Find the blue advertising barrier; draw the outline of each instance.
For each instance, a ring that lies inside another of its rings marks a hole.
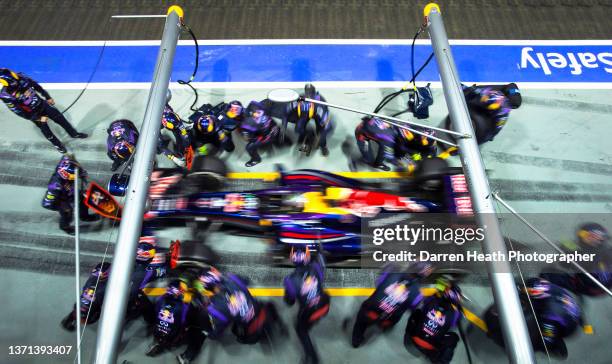
[[[256,45],[240,44],[219,45],[205,44],[200,46],[200,69],[195,82],[281,82],[324,81],[406,81],[410,79],[410,44],[260,44]],[[452,49],[461,79],[467,82],[587,82],[591,83],[612,82],[612,42],[607,45],[539,45],[529,42],[524,45],[512,44],[456,44]],[[119,82],[150,82],[158,50],[158,45],[109,45],[104,48],[100,45],[72,45],[66,41],[66,45],[0,45],[0,66],[26,73],[40,82],[51,83],[87,83],[99,59],[99,64],[91,83]],[[194,47],[190,45],[179,45],[172,80],[188,79],[193,69]],[[417,44],[415,50],[415,68],[419,67],[431,53],[430,44]],[[419,82],[439,81],[434,59],[419,76]]]

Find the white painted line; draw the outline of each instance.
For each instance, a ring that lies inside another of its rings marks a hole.
[[[311,45],[411,45],[412,39],[229,39],[227,40],[197,40],[200,45]],[[490,45],[515,46],[612,46],[612,40],[488,40],[459,39],[450,41],[450,45]],[[143,46],[160,45],[160,40],[110,41],[98,40],[100,41],[0,41],[0,46],[102,46],[106,42],[106,46]],[[424,45],[428,45],[431,43],[429,39],[418,39],[415,44]],[[179,45],[194,45],[192,40],[185,39],[178,42]]]
[[[165,18],[168,16],[164,15],[114,15],[110,17],[113,18],[117,18],[121,19],[126,18]]]
[[[191,84],[196,88],[201,90],[214,89],[263,89],[286,88],[302,88],[305,82],[195,82]],[[608,90],[612,89],[612,82],[520,82],[516,84],[522,89],[581,89]],[[326,89],[353,89],[392,88],[397,89],[401,88],[407,84],[407,82],[395,81],[384,82],[372,81],[345,81],[341,82],[335,81],[316,81],[312,83],[319,88]],[[90,83],[86,88],[90,90],[148,90],[150,87],[150,83],[141,83],[128,82],[124,83]],[[42,83],[43,87],[50,90],[81,90],[86,87],[86,83]],[[179,89],[187,87],[176,83],[170,83],[170,89]],[[431,87],[439,89],[441,86],[441,82],[431,82]],[[478,84],[504,84],[509,82],[478,82]],[[417,86],[424,86],[429,82],[417,82]],[[470,85],[476,82],[465,81],[462,83]]]

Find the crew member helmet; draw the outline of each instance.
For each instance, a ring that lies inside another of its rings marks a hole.
[[[482,93],[480,100],[481,102],[487,110],[495,111],[500,109],[506,101],[506,97],[502,92],[494,90],[489,90]]]
[[[290,253],[290,259],[292,263],[299,266],[300,265],[305,265],[309,263],[311,259],[311,255],[308,246],[304,247],[292,247]]]
[[[226,112],[226,116],[233,119],[241,116],[243,112],[243,106],[240,101],[234,100],[229,103],[228,108]]]
[[[149,243],[144,242],[140,242],[137,246],[137,249],[136,260],[142,262],[147,262],[151,260],[152,260],[156,253],[156,251],[155,246]]]
[[[598,248],[605,244],[610,240],[610,236],[606,228],[601,225],[597,223],[585,223],[578,228],[577,235],[579,241],[584,247]]]
[[[202,115],[197,121],[196,126],[198,130],[199,131],[204,134],[208,134],[213,132],[215,130],[216,124],[216,118],[212,115]]]
[[[95,266],[92,270],[90,274],[93,277],[99,278],[100,281],[105,281],[108,277],[110,272],[110,268],[111,264],[108,262],[103,262],[105,263],[100,263]]]
[[[57,171],[58,175],[63,179],[67,181],[73,181],[75,178],[77,163],[68,156],[63,156],[58,166]]]
[[[178,279],[176,279],[171,281],[168,285],[166,289],[166,293],[165,293],[167,296],[171,296],[175,298],[182,298],[184,293],[187,289],[187,287],[185,283]]]
[[[206,267],[199,272],[198,278],[198,282],[203,290],[213,291],[215,287],[221,283],[222,279],[222,274],[216,268],[212,267]]]
[[[307,83],[304,88],[305,93],[304,94],[306,98],[314,98],[316,95],[316,88],[311,83]]]
[[[113,150],[114,154],[120,158],[123,159],[128,159],[132,154],[135,148],[132,144],[127,141],[123,140],[121,140],[114,145]]]
[[[17,74],[6,68],[0,68],[0,88],[2,87],[6,87],[10,89],[12,89],[16,88],[19,84],[19,77]]]

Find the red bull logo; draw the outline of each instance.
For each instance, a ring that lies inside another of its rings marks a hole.
[[[158,319],[164,322],[170,323],[174,323],[174,316],[172,312],[169,309],[165,308],[159,312]]]

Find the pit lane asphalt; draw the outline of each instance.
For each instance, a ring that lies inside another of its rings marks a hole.
[[[508,124],[495,141],[483,147],[483,156],[495,188],[520,212],[611,212],[611,196],[612,156],[608,150],[610,91],[568,90],[522,90],[526,100],[522,108],[513,112]],[[0,124],[5,132],[0,135],[0,202],[0,255],[3,292],[22,292],[25,302],[18,305],[12,295],[2,295],[1,303],[11,318],[0,323],[1,343],[11,344],[72,343],[73,335],[60,331],[57,324],[71,304],[73,292],[73,240],[57,229],[57,214],[40,207],[46,183],[60,157],[29,122],[15,117],[5,108],[0,108]],[[146,90],[88,90],[68,115],[77,127],[93,135],[87,140],[71,140],[51,122],[51,126],[77,155],[92,178],[105,184],[110,176],[109,165],[104,150],[106,125],[114,119],[129,118],[137,122],[142,118]],[[344,316],[355,313],[361,298],[335,298],[331,315],[313,333],[321,351],[329,354],[328,362],[370,362],[381,358],[375,353],[384,353],[385,360],[402,360],[408,357],[400,345],[403,321],[392,335],[381,337],[361,350],[350,350],[346,341],[335,338]],[[288,268],[269,268],[263,253],[265,245],[248,238],[218,235],[215,239],[227,264],[224,268],[250,277],[257,287],[278,287]],[[291,149],[264,154],[265,162],[252,169],[256,171],[272,171],[278,162],[294,168],[316,168],[330,170],[347,170],[347,160],[340,150],[340,143],[351,136],[359,117],[340,111],[331,111],[338,124],[330,141],[331,157],[326,159],[317,152],[307,159]],[[85,272],[99,260],[109,241],[114,242],[108,223],[97,223],[90,231],[83,231],[81,272]],[[271,361],[260,350],[240,347],[228,342],[223,345],[208,345],[199,360],[222,362],[239,360],[247,356],[255,362]],[[382,95],[380,90],[331,90],[321,90],[328,100],[349,106],[373,108]],[[604,338],[611,332],[610,324],[595,320],[596,335],[577,335],[569,341],[570,363],[584,358],[584,347],[607,347]],[[375,271],[347,269],[329,269],[328,287],[370,287],[373,283]],[[124,335],[127,344],[120,358],[140,362],[147,343],[140,324],[132,324]],[[492,300],[485,279],[474,278],[461,285],[473,300],[476,314],[481,313]],[[201,92],[201,100],[217,101],[237,98],[243,101],[264,98],[266,90],[214,90]],[[493,362],[504,354],[476,332],[472,345],[476,362]],[[604,299],[586,299],[587,317],[611,317],[611,306]],[[232,170],[242,172],[248,170],[242,165],[247,159],[242,142],[236,138],[237,149],[229,163]],[[437,125],[445,116],[445,106],[440,90],[435,90],[435,104],[431,111],[432,124]],[[278,362],[296,361],[300,352],[292,333],[290,349],[277,350]],[[175,91],[173,104],[182,116],[187,116],[190,93]],[[78,91],[50,90],[60,107],[72,101]],[[589,359],[592,363],[607,363],[606,350],[593,350]],[[95,334],[92,326],[85,335],[86,355],[90,354]],[[10,358],[15,362],[40,362],[46,358]],[[460,344],[455,355],[457,362],[465,362],[465,354]],[[174,230],[163,233],[167,241],[182,232]],[[574,226],[560,228],[560,234],[571,234]],[[171,363],[173,358],[167,353],[158,361]],[[25,332],[24,327],[40,327],[32,332]],[[396,103],[388,109],[397,110],[402,106]],[[283,309],[286,322],[292,321]],[[160,158],[160,164],[169,163]]]

